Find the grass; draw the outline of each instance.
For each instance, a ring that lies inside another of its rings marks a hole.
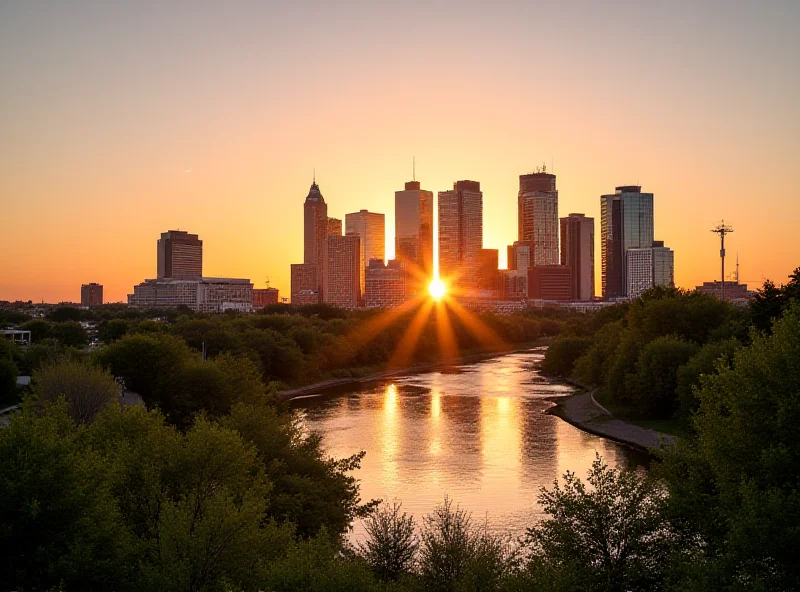
[[[679,438],[687,437],[690,433],[690,429],[685,421],[673,418],[665,419],[630,419],[625,417],[625,413],[618,407],[616,407],[608,401],[607,397],[602,395],[599,390],[595,395],[595,399],[602,405],[611,412],[614,417],[643,428],[650,429]]]

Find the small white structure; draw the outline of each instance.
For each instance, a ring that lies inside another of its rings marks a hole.
[[[0,334],[3,338],[13,342],[16,344],[26,346],[31,344],[31,331],[19,330],[0,330]]]

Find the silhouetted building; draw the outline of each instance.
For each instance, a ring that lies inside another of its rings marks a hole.
[[[195,312],[208,313],[219,313],[230,309],[248,313],[252,310],[253,286],[249,279],[219,278],[202,277],[191,279],[164,278],[158,279],[149,279],[134,287],[134,293],[128,295],[128,305],[137,308],[176,308],[184,305]]]
[[[279,302],[279,291],[275,288],[268,288],[258,289],[254,288],[252,291],[253,295],[252,305],[254,309],[261,309],[265,307]]]
[[[313,291],[321,292],[323,280],[322,275],[323,264],[322,260],[325,241],[328,234],[328,225],[327,206],[317,184],[313,182],[304,203],[304,264],[314,266],[317,273],[316,284]]]
[[[534,299],[555,300],[561,300],[565,301],[571,299],[571,271],[569,267],[560,265],[550,265],[548,266],[535,266],[529,271],[528,278],[529,282],[528,289],[528,298]]]
[[[641,186],[617,186],[615,194],[601,196],[601,245],[602,267],[602,290],[604,299],[627,296],[627,287],[629,283],[626,278],[627,269],[626,256],[627,249],[648,248],[652,246],[654,236],[653,193],[641,193]]]
[[[530,242],[532,248],[532,265],[555,265],[559,263],[558,252],[558,192],[556,188],[556,176],[543,171],[535,173],[519,175],[520,184],[518,198],[518,240]]]
[[[427,285],[433,277],[433,192],[420,189],[420,183],[416,181],[405,182],[405,190],[395,192],[395,256],[403,265],[406,275],[406,292],[409,297],[424,293],[427,289]]]
[[[319,273],[316,264],[291,264],[291,303],[299,305],[318,304],[321,300],[318,282]]]
[[[390,308],[402,305],[405,299],[405,275],[402,262],[395,260],[389,260],[385,266],[381,259],[371,259],[365,271],[365,307],[370,308]]]
[[[480,254],[483,243],[482,225],[483,197],[479,182],[465,180],[455,182],[453,190],[438,192],[439,228],[439,274],[457,292],[473,293],[478,287],[478,270]]]
[[[81,306],[95,306],[103,304],[103,286],[97,283],[90,283],[81,285]]]
[[[346,214],[345,219],[345,234],[359,236],[360,242],[360,258],[359,283],[361,294],[365,292],[365,267],[371,259],[385,260],[385,215],[380,213],[373,213],[361,209],[359,212]]]
[[[327,235],[342,235],[342,220],[337,218],[327,217]]]
[[[667,287],[674,286],[674,254],[672,250],[666,247],[662,245],[646,248],[628,249],[626,259],[627,264],[626,275],[628,284],[627,293],[630,298],[636,298],[644,292],[656,286],[662,286]]]
[[[479,256],[478,271],[478,290],[492,293],[488,297],[496,297],[500,288],[499,283],[500,278],[498,269],[499,261],[499,253],[497,249],[481,249]]]
[[[561,251],[561,264],[570,268],[571,272],[571,299],[587,301],[594,297],[594,218],[588,218],[583,214],[571,214],[560,219]]]
[[[741,284],[736,281],[725,281],[725,300],[741,300],[748,299],[753,295],[748,289],[747,284]],[[701,285],[696,287],[696,291],[722,298],[722,282],[717,280],[709,282],[705,282]]]
[[[190,234],[184,231],[171,230],[161,234],[157,244],[157,279],[170,278],[181,279],[202,277],[202,242],[196,234]]]
[[[347,235],[343,236],[329,235],[325,243],[323,262],[323,280],[322,301],[333,306],[352,309],[360,306],[361,301],[360,278],[362,274],[361,270],[360,239],[358,235]]]
[[[509,269],[499,271],[499,277],[500,289],[499,298],[503,300],[521,300],[527,298],[528,290],[528,278],[529,270],[523,270]]]
[[[508,259],[507,266],[509,270],[513,270],[526,271],[530,269],[532,265],[532,258],[531,260],[532,248],[531,243],[527,241],[515,241],[514,244],[507,247],[507,253]]]

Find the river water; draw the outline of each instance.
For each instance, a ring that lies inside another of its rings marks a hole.
[[[401,501],[404,509],[418,520],[448,496],[495,532],[518,536],[541,516],[536,499],[541,486],[549,486],[568,469],[583,478],[598,452],[611,466],[644,466],[647,457],[618,444],[583,432],[560,419],[543,412],[553,404],[544,398],[571,394],[573,387],[540,376],[535,367],[543,356],[543,347],[444,370],[406,376],[364,385],[348,391],[296,400],[294,406],[304,415],[307,426],[323,433],[326,451],[336,458],[367,451],[360,470],[355,473],[361,482],[362,500],[377,499]],[[363,534],[362,525],[355,523],[353,537],[358,540]]]

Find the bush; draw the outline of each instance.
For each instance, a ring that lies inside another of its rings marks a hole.
[[[588,350],[592,343],[591,338],[583,337],[562,336],[557,339],[548,347],[541,365],[541,370],[543,373],[567,378],[572,375],[574,365],[578,358],[585,354]]]

